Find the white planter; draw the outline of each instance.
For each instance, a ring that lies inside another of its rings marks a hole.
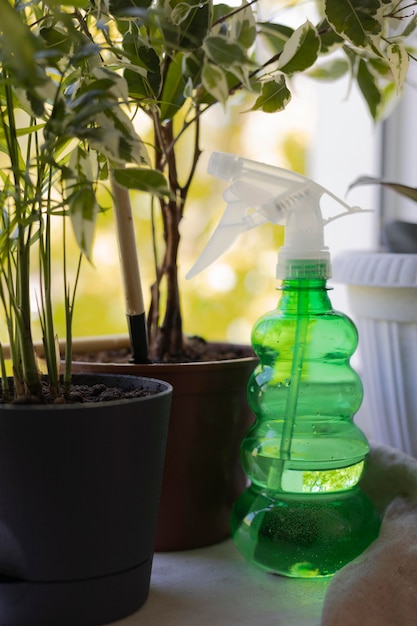
[[[344,254],[333,261],[333,276],[335,281],[346,284],[353,317],[359,332],[359,352],[362,366],[361,371],[364,386],[368,424],[371,437],[397,448],[417,458],[417,254],[402,254],[357,252]]]

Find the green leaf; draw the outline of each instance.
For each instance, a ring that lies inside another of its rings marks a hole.
[[[363,176],[365,177],[360,177],[352,183],[349,187],[349,189],[353,188],[357,186],[372,184],[378,184],[382,186],[390,189],[401,195],[402,195],[416,202],[417,202],[417,188],[404,185],[398,183],[385,181],[385,180],[367,176]]]
[[[40,34],[44,40],[48,47],[48,51],[53,55],[61,56],[63,54],[69,54],[73,43],[70,37],[68,32],[63,32],[59,29],[55,27],[50,26],[48,27],[44,27],[40,29]]]
[[[314,26],[308,20],[305,24],[296,29],[288,41],[284,45],[278,64],[279,69],[287,74],[303,71],[312,66],[315,62],[318,56],[320,49],[320,38]]]
[[[159,196],[170,196],[171,194],[165,178],[162,173],[156,170],[135,168],[124,168],[120,169],[114,169],[113,172],[116,182],[120,185],[127,188],[149,193]]]
[[[96,102],[110,93],[111,89],[115,82],[109,78],[104,77],[84,83],[78,91],[77,96],[72,103],[72,108],[76,110],[85,106]]]
[[[181,48],[196,49],[200,47],[202,42],[209,32],[212,14],[212,3],[208,0],[193,0],[189,3],[192,7],[188,12],[185,20],[182,20],[180,26],[182,36],[180,42]]]
[[[123,47],[128,56],[129,64],[124,73],[124,75],[129,87],[129,94],[135,97],[150,97],[157,98],[159,94],[161,86],[161,77],[160,60],[158,55],[152,47],[138,44],[138,38],[132,33],[128,32],[123,39]]]
[[[241,44],[246,49],[250,48],[254,43],[256,39],[256,23],[251,6],[244,1],[241,6],[246,8],[237,12],[228,20],[229,30],[231,34],[231,38]]]
[[[321,64],[308,72],[308,76],[315,79],[325,81],[329,81],[331,82],[340,78],[350,71],[350,63],[345,59],[333,59],[325,63]]]
[[[409,57],[405,46],[395,43],[388,45],[387,52],[387,59],[392,72],[397,91],[399,94],[406,80],[409,64]]]
[[[177,53],[172,60],[169,66],[167,74],[165,78],[164,84],[161,96],[160,109],[160,115],[162,120],[167,120],[172,119],[184,103],[186,99],[185,95],[186,81],[182,67],[183,53]]]
[[[328,21],[324,18],[316,27],[318,33],[320,37],[321,43],[320,53],[323,55],[332,52],[341,46],[344,42],[343,38],[335,32],[335,31],[330,25]]]
[[[401,34],[401,37],[407,37],[411,35],[415,32],[417,25],[417,12],[414,11],[411,15],[411,17],[405,27]]]
[[[388,62],[385,58],[381,57],[373,57],[368,60],[368,66],[370,70],[377,78],[381,78],[385,81],[392,81],[392,74],[391,69]]]
[[[221,2],[219,3],[213,3],[213,23],[218,24],[223,32],[223,27],[226,21],[226,15],[228,20],[230,15],[234,11],[236,7],[234,5],[233,7],[227,4]]]
[[[96,169],[97,162],[94,160],[93,156],[88,154],[80,148],[76,148],[71,154],[68,168],[63,171],[63,175],[65,179],[66,201],[71,222],[76,240],[80,249],[90,261],[95,229],[96,219],[99,209],[92,182],[94,178],[93,169]]]
[[[380,37],[383,31],[384,14],[387,10],[387,6],[392,4],[391,0],[326,0],[325,5],[325,11],[328,21],[337,33],[348,40],[354,45],[363,48],[370,47],[378,49]]]
[[[243,47],[239,44],[230,40],[226,37],[220,35],[208,36],[204,42],[203,47],[207,55],[212,62],[224,68],[228,68],[235,65],[244,64],[254,65],[249,60]]]
[[[141,68],[134,67],[134,69],[129,68],[125,69],[123,75],[127,83],[130,97],[134,99],[155,98],[155,94],[146,76],[146,71]]]
[[[152,0],[110,0],[109,7],[110,13],[115,16],[121,18],[138,18],[143,17],[146,11],[150,6],[152,4]]]
[[[43,129],[46,125],[43,123],[38,123],[40,124],[35,124],[31,126],[16,128],[16,136],[18,137],[22,137],[33,133]],[[4,131],[0,126],[0,142],[5,140],[5,135]]]
[[[79,8],[88,8],[89,0],[44,0],[44,3],[48,6],[52,8],[59,8],[61,5],[70,7]]]
[[[204,53],[201,49],[197,51],[193,51],[184,55],[183,66],[184,77],[186,81],[189,81],[190,79],[194,87],[198,85],[201,81],[202,70],[204,65],[205,57]]]
[[[129,99],[128,94],[128,86],[123,76],[108,68],[99,66],[93,69],[93,75],[97,78],[97,82],[101,81],[102,88],[106,90],[109,98],[113,97],[127,104]]]
[[[96,113],[94,117],[95,121],[95,126],[90,129],[88,135],[88,139],[91,146],[96,150],[112,159],[117,161],[134,162],[138,164],[149,164],[150,160],[144,143],[137,134],[132,122],[129,117],[122,108],[117,107],[104,113]]]
[[[188,2],[179,2],[173,9],[171,15],[171,20],[175,26],[179,26],[189,18],[194,8],[191,4],[186,3]]]
[[[359,62],[357,77],[358,85],[364,97],[371,115],[374,120],[378,119],[382,102],[382,98],[381,93],[374,76],[370,71],[365,61],[362,58]]]
[[[280,54],[282,51],[285,44],[292,35],[294,31],[294,29],[284,25],[265,22],[257,23],[260,28],[260,34],[274,54]]]
[[[78,189],[73,190],[68,199],[69,213],[76,240],[81,250],[90,261],[91,257],[95,229],[96,219],[99,211],[99,208],[92,185],[84,182]]]
[[[291,94],[286,85],[285,78],[282,74],[280,76],[272,80],[267,81],[262,84],[262,89],[261,94],[257,99],[251,110],[261,110],[268,113],[272,113],[283,110],[287,106],[291,99]]]
[[[212,2],[209,0],[189,0],[185,1],[179,0],[162,0],[159,4],[159,16],[160,26],[164,35],[167,47],[171,47],[178,50],[187,50],[196,49],[200,47],[209,30],[212,16]]]
[[[210,63],[205,63],[202,74],[202,83],[207,92],[217,101],[221,103],[225,107],[229,94],[229,87],[225,72],[221,68]]]
[[[0,0],[0,16],[1,14],[0,28],[2,47],[1,51],[2,61],[10,66],[23,83],[32,84],[38,84],[40,69],[36,60],[36,56],[39,49],[39,43],[28,27],[22,20],[17,11],[14,10],[8,0]]]

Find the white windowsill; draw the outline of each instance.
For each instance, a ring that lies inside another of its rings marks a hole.
[[[230,539],[214,546],[197,550],[155,554],[150,594],[146,603],[139,611],[127,618],[116,622],[116,626],[227,626],[319,626],[323,599],[329,579],[293,579],[267,574],[244,560],[236,550]]]

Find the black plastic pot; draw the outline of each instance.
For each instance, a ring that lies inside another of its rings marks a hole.
[[[144,386],[159,392],[141,398],[103,403],[50,406],[24,406],[2,405],[0,409],[0,625],[5,626],[91,626],[115,621],[137,610],[146,600],[149,588],[172,389],[170,385],[162,381],[131,376],[79,375],[74,377],[76,383],[103,382],[115,386]]]

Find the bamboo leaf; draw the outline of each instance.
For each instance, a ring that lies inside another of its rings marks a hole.
[[[77,243],[80,249],[87,258],[91,261],[91,255],[95,229],[96,219],[99,212],[99,208],[92,182],[96,178],[97,162],[93,160],[93,156],[86,153],[81,149],[77,147],[71,154],[68,170],[65,176],[66,199],[69,214]]]
[[[88,259],[91,261],[91,256],[95,229],[96,219],[99,212],[99,208],[92,185],[85,182],[79,188],[75,188],[68,198],[69,213],[75,236],[78,246]]]
[[[27,25],[23,23],[19,15],[13,8],[8,0],[0,0],[0,11],[1,17],[0,28],[0,32],[2,36],[2,41],[3,47],[2,54],[5,60],[11,55],[13,57],[15,68],[19,71],[19,75],[28,79],[32,78],[38,74],[38,69],[36,61],[36,54],[38,47],[35,39]]]
[[[148,169],[135,168],[122,168],[114,169],[113,172],[114,177],[117,183],[123,187],[153,194],[159,196],[172,196],[165,178],[162,173],[156,170]]]

